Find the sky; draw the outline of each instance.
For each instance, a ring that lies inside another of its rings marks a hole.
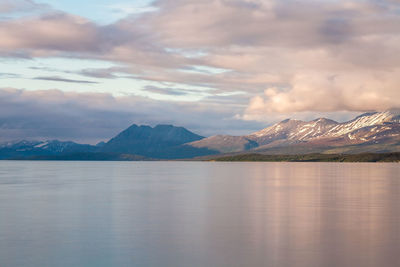
[[[20,139],[56,139],[90,143],[107,140],[133,123],[150,125],[171,124],[182,126],[204,136],[219,134],[243,135],[256,131],[287,118],[310,120],[321,117],[344,121],[364,112],[400,108],[400,0],[394,0],[187,0],[133,0],[129,1],[85,0],[0,0],[0,141]]]

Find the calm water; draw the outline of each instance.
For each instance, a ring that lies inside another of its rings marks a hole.
[[[0,266],[164,266],[211,266],[294,266],[299,267],[362,266],[391,267],[400,266],[400,164],[276,163],[132,162],[22,162],[0,161]]]

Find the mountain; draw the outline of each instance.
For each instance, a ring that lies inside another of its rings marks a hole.
[[[255,141],[259,144],[258,151],[268,151],[268,149],[280,147],[289,147],[303,153],[305,148],[307,152],[317,152],[308,150],[313,149],[318,150],[335,147],[358,146],[362,145],[369,150],[376,150],[377,146],[374,147],[370,145],[383,144],[390,144],[395,145],[400,142],[400,110],[390,110],[383,112],[365,113],[347,122],[340,123],[330,120],[322,118],[308,122],[290,120],[281,122],[272,126],[250,135],[249,138]]]
[[[0,144],[0,159],[5,159],[14,158],[35,156],[50,155],[55,155],[72,153],[87,152],[93,152],[97,150],[97,148],[93,146],[89,145],[83,145],[68,141],[64,142],[56,140],[40,141],[33,141],[23,140],[21,141],[15,141],[5,142]]]
[[[182,127],[177,127],[170,125],[158,125],[153,128],[149,126],[139,126],[134,124],[120,133],[105,144],[100,149],[101,152],[106,152],[130,154],[140,155],[153,158],[166,159],[186,158],[214,154],[218,153],[207,148],[199,148],[184,144],[203,139],[204,137],[193,133]]]
[[[216,154],[219,152],[204,148],[197,148],[185,144],[205,138],[193,133],[182,127],[177,127],[170,125],[158,125],[154,127],[146,126],[139,126],[134,124],[107,142],[101,142],[93,146],[55,140],[47,141],[29,141],[25,140],[8,142],[0,144],[0,159],[15,159],[68,160],[139,160],[162,159],[171,159],[188,158]]]
[[[325,133],[337,124],[335,121],[323,118],[321,118],[308,122],[297,120],[292,120],[288,119],[269,127],[262,130],[254,133],[247,137],[257,142],[260,146],[272,143],[275,144],[283,144],[281,143],[290,144],[297,143],[319,137],[320,136]]]
[[[383,112],[366,113],[361,115],[350,121],[341,123],[325,118],[321,118],[306,122],[306,121],[288,119],[249,135],[240,137],[234,136],[213,136],[189,144],[198,148],[207,148],[215,150],[221,153],[233,152],[254,151],[274,154],[279,153],[289,154],[298,153],[307,153],[332,152],[339,153],[382,152],[399,151],[400,147],[400,109],[394,109]]]
[[[107,142],[100,142],[95,146],[55,140],[43,141],[17,141],[0,144],[0,159],[10,159],[17,158],[21,159],[84,160],[139,160],[162,159],[180,159],[214,155],[224,153],[238,154],[242,153],[285,154],[330,153],[329,154],[376,152],[400,152],[400,108],[381,112],[365,113],[347,122],[340,123],[326,118],[320,118],[310,121],[288,119],[256,132],[243,136],[218,135],[205,138],[182,127],[177,127],[172,125],[140,126],[134,124],[111,139]]]
[[[220,152],[221,153],[228,153],[248,150],[253,148],[258,147],[258,143],[246,137],[242,136],[217,135],[216,135],[193,142],[189,143],[188,145],[198,148],[207,148],[211,150]]]

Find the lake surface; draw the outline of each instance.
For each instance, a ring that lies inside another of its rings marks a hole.
[[[34,162],[0,161],[0,267],[15,266],[163,266],[195,266],[208,267],[219,266],[334,267],[338,266],[365,267],[391,267],[400,266],[400,164],[340,163],[252,163],[178,162]]]

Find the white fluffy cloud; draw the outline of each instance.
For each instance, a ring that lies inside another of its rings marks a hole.
[[[319,72],[317,76],[315,73],[299,73],[293,77],[292,86],[286,89],[281,89],[272,87],[265,90],[263,95],[252,98],[245,112],[245,119],[251,119],[262,120],[265,114],[272,113],[292,113],[304,111],[322,111],[326,112],[339,111],[359,111],[382,110],[393,108],[399,106],[400,92],[399,88],[400,80],[400,68],[389,72],[370,71],[351,73],[341,72],[336,74]]]

